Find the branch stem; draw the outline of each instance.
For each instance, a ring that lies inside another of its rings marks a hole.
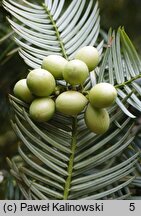
[[[129,80],[125,82],[114,86],[115,88],[119,88],[123,87],[128,84],[129,84],[138,79],[141,78],[141,74],[138,75]]]
[[[68,60],[68,57],[65,50],[63,42],[61,38],[61,36],[55,21],[53,18],[53,17],[50,12],[46,5],[44,3],[43,6],[49,17],[53,26],[56,33],[57,38],[59,42],[62,52],[63,57]]]
[[[71,153],[69,162],[68,167],[68,176],[66,180],[64,192],[64,200],[67,200],[69,195],[71,184],[72,174],[73,170],[74,158],[75,151],[77,142],[77,117],[75,117],[73,118],[72,131],[72,136],[71,151],[73,153]]]

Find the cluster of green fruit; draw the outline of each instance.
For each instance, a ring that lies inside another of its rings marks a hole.
[[[88,93],[88,95],[84,95],[82,89],[77,87],[82,85],[89,76],[89,73],[98,65],[99,61],[99,55],[97,49],[91,46],[86,46],[77,51],[74,60],[68,61],[61,56],[57,55],[50,55],[44,58],[42,63],[41,68],[35,69],[29,72],[26,79],[19,80],[14,87],[14,95],[25,102],[30,104],[29,109],[29,113],[32,119],[36,121],[41,122],[47,121],[51,119],[56,111],[60,112],[66,115],[75,116],[82,112],[84,109],[85,113],[84,118],[87,126],[90,130],[97,134],[101,134],[107,131],[109,127],[110,122],[108,113],[105,108],[111,105],[115,99],[117,94],[116,90],[111,84],[105,83],[100,83],[94,86]],[[66,86],[60,86],[58,80],[66,80]]]

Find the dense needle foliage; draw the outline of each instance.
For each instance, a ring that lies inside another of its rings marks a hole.
[[[0,94],[0,109],[1,113],[0,117],[2,124],[0,130],[1,134],[0,139],[0,199],[30,199],[82,199],[123,199],[132,198],[137,195],[140,200],[141,175],[140,152],[141,145],[140,140],[140,118],[141,104],[140,100],[141,90],[140,83],[141,65],[140,58],[133,45],[123,28],[118,28],[119,25],[126,25],[126,17],[129,11],[125,13],[124,23],[118,22],[117,17],[110,19],[115,16],[109,11],[112,5],[114,13],[119,7],[119,13],[127,9],[127,1],[119,1],[118,4],[110,4],[107,9],[102,1],[97,2],[93,1],[56,1],[29,1],[33,4],[26,2],[6,0],[1,2],[0,47],[1,52],[0,57],[0,73],[1,77]],[[41,63],[43,57],[50,54],[51,52],[60,54],[66,58],[72,59],[76,50],[84,44],[91,44],[98,48],[101,59],[99,66],[96,68],[95,73],[91,73],[90,79],[85,84],[85,89],[87,90],[98,82],[106,81],[113,84],[117,88],[118,94],[118,98],[115,105],[109,111],[111,118],[111,126],[109,131],[103,135],[95,135],[86,129],[83,120],[83,114],[79,115],[77,119],[56,115],[54,119],[48,124],[36,124],[28,117],[28,106],[24,103],[11,95],[10,98],[11,105],[9,105],[8,97],[8,93],[13,94],[12,89],[14,84],[18,79],[23,78],[27,75],[29,69],[38,67]],[[136,30],[137,23],[131,27],[130,23],[127,27],[128,34],[132,36],[132,29]],[[134,38],[140,54],[140,49],[138,41],[139,30]],[[104,17],[108,13],[110,18],[108,23]],[[65,12],[67,13],[71,12],[73,16],[65,16]],[[101,24],[100,22],[99,7],[101,7]],[[11,131],[11,124],[9,119],[13,119],[12,124],[13,128]],[[18,144],[19,137],[24,144]],[[49,31],[44,26],[50,24]],[[117,30],[108,29],[111,25]],[[10,157],[11,161],[8,158],[8,166],[6,162],[6,157]],[[135,8],[140,2],[135,1]],[[13,112],[8,112],[13,106]],[[16,43],[12,38],[16,36]],[[6,19],[7,15],[10,24]],[[13,26],[13,31],[9,26]],[[79,20],[82,20],[78,26]]]

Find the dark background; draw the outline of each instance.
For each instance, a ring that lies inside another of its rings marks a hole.
[[[139,52],[141,53],[141,0],[99,0],[100,9],[101,21],[101,27],[106,30],[108,30],[110,26],[111,27],[115,29],[116,29],[120,26],[124,26],[127,33],[134,43]]]
[[[6,157],[13,157],[17,152],[17,141],[16,137],[11,128],[10,121],[10,115],[9,113],[10,107],[8,99],[8,93],[12,92],[13,87],[15,82],[20,79],[25,77],[25,75],[27,72],[28,68],[20,57],[17,52],[17,47],[9,35],[5,41],[4,38],[11,30],[8,23],[6,19],[7,13],[2,7],[2,0],[0,0],[0,171],[4,174],[5,178],[9,175],[9,169],[6,162]],[[124,26],[126,32],[129,36],[133,42],[139,54],[141,54],[141,0],[99,0],[100,11],[101,19],[101,26],[103,30],[107,32],[110,27],[116,30],[120,26]],[[0,199],[5,199],[5,188],[6,182],[3,181],[0,185]],[[41,0],[35,1],[32,2],[42,2]],[[0,180],[1,178],[1,173],[0,174]]]

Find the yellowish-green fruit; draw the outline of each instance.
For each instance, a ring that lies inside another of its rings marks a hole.
[[[38,98],[34,100],[33,101],[30,106],[29,111],[30,117],[34,120],[38,122],[44,122],[50,120],[53,116],[55,112],[55,104],[53,100],[49,98]]]
[[[57,98],[55,104],[56,102],[56,110],[64,114],[74,116],[72,115],[76,115],[82,111],[85,107],[88,101],[84,95],[79,92],[70,90],[71,91],[67,91],[60,94]]]
[[[72,85],[82,84],[86,80],[89,75],[89,71],[87,66],[83,61],[79,60],[75,59],[77,60],[72,60],[68,62],[65,66],[63,73],[63,76],[66,81]]]
[[[77,51],[77,52],[75,56],[75,59],[77,59],[81,60],[86,63],[86,64],[89,69],[89,71],[95,70],[93,69],[98,65],[99,61],[99,56],[98,52],[96,48],[92,46],[86,46],[81,48]]]
[[[22,79],[18,81],[15,85],[13,91],[14,91],[14,95],[18,98],[22,100],[27,103],[30,103],[33,99],[34,98],[32,94],[27,85],[26,80],[27,79]]]
[[[68,61],[64,58],[62,56],[56,55],[50,55],[46,57],[43,60],[42,65],[41,67],[46,70],[50,72],[55,78],[56,79],[63,79],[63,73],[62,75],[65,66]]]
[[[27,78],[27,85],[31,92],[37,96],[41,97],[45,97],[51,95],[55,89],[56,85],[55,80],[52,74],[46,70],[42,69],[36,69],[32,70],[28,75]]]
[[[106,132],[109,128],[110,122],[109,115],[106,109],[99,109],[92,107],[89,103],[88,106],[85,112],[85,122],[88,128],[93,132],[97,134],[102,134]]]
[[[117,92],[114,86],[108,83],[101,83],[97,84],[90,90],[89,95],[89,100],[90,102],[93,107],[101,108],[105,108],[111,106],[112,104],[115,100],[117,96]]]

